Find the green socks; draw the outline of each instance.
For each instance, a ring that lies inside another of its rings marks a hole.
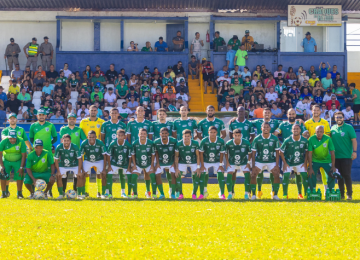
[[[9,192],[9,185],[6,185],[6,192]]]
[[[125,175],[123,173],[123,169],[119,169],[119,177],[121,185],[121,189],[124,190],[125,190],[125,183],[126,183],[125,179]]]
[[[233,183],[232,179],[233,175],[228,173],[226,179],[226,185],[229,193],[232,193],[233,191]]]
[[[252,195],[256,195],[256,184],[250,184],[250,187]]]
[[[106,189],[108,186],[107,184],[106,186],[102,186],[102,195],[105,195]]]
[[[156,181],[155,173],[151,173],[150,175],[150,179],[152,190],[153,195],[156,195],[157,186]]]
[[[217,177],[220,189],[221,195],[224,195],[225,184],[224,173],[220,172],[218,172],[217,175]]]
[[[176,185],[177,189],[180,193],[181,195],[182,193],[182,184],[181,175],[179,175],[176,179]]]
[[[176,184],[171,184],[171,190],[172,188],[171,192],[171,195],[175,196],[175,193],[177,184],[175,183]]]
[[[172,181],[171,173],[170,172],[166,172],[166,177],[168,181],[169,185],[169,188],[171,188],[171,179]]]
[[[60,195],[64,195],[63,187],[58,187],[59,196]]]
[[[202,174],[201,172],[200,181],[199,179],[200,190],[200,194],[203,195],[204,195],[205,180],[206,174],[204,171]]]
[[[301,172],[300,174],[302,179],[302,183],[304,187],[304,194],[307,195],[307,191],[309,183],[308,182],[308,177],[307,172]]]
[[[193,195],[196,195],[198,188],[200,180],[199,176],[195,173],[195,174],[192,175],[193,187]]]
[[[264,176],[262,171],[261,173],[259,173],[256,180],[257,182],[258,187],[258,191],[261,191],[262,184]]]
[[[209,175],[207,174],[205,174],[204,184],[204,188],[205,186],[207,188],[209,177]]]
[[[109,191],[109,194],[113,195],[112,194],[113,178],[111,177],[113,177],[112,174],[107,174],[107,183],[106,187]],[[123,179],[124,183],[124,188],[125,190],[125,176],[123,176],[124,180]],[[122,184],[120,185],[122,186]],[[121,188],[123,189],[122,187]]]
[[[281,183],[273,183],[273,187],[274,195],[277,195],[279,190],[280,184]]]
[[[298,190],[298,194],[301,194],[302,192],[302,179],[301,175],[296,174],[296,182]]]
[[[146,192],[150,192],[150,188],[151,180],[145,180],[146,188]]]
[[[134,195],[137,195],[137,183],[138,175],[136,174],[132,174],[131,176],[133,191],[134,191]]]
[[[283,174],[283,182],[282,180],[283,188],[283,195],[286,196],[288,195],[288,189],[290,174],[290,172],[286,172],[284,173]]]
[[[131,195],[132,183],[132,174],[127,174],[127,178],[128,188],[128,195],[130,196]]]
[[[269,178],[271,183],[272,191],[274,191],[274,177],[272,173],[270,173],[270,178]]]
[[[164,195],[163,184],[159,184],[158,186],[157,184],[157,187],[161,195]]]
[[[244,183],[245,187],[245,192],[249,192],[250,194],[250,179],[251,181],[250,173],[248,172],[246,173],[244,173],[245,179]]]

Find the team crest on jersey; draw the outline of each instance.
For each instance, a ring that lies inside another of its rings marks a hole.
[[[220,149],[220,146],[216,146],[216,149]]]
[[[273,142],[269,142],[269,146],[272,146],[273,144]]]
[[[42,163],[45,163],[45,158],[42,158],[41,162],[42,160]]]
[[[21,135],[21,131],[18,131],[18,135],[20,136]]]
[[[274,126],[274,124],[270,124],[270,127],[273,128]]]
[[[149,152],[150,150],[150,148],[146,148],[146,151]]]
[[[332,135],[335,135],[335,132],[332,132]]]
[[[247,130],[248,130],[248,126],[244,126],[244,129]]]
[[[169,147],[169,151],[172,151],[173,149],[173,147]]]
[[[217,124],[214,125],[216,126],[214,127],[219,128],[219,125]]]
[[[125,154],[127,151],[127,149],[122,150],[124,151]]]
[[[95,125],[98,127],[96,128],[100,128],[100,124]]]
[[[143,128],[147,130],[148,127],[147,126],[143,126]]]
[[[323,147],[326,148],[327,146],[326,142],[325,144],[324,142]]]
[[[191,149],[191,152],[195,152],[195,149]]]
[[[167,126],[167,128],[169,131],[171,127],[169,126]]]
[[[15,150],[19,150],[19,146],[14,147],[17,149]]]
[[[345,132],[342,132],[341,134],[342,138],[345,134]]]
[[[76,131],[75,136],[79,136],[79,133],[77,132]]]
[[[300,148],[303,148],[304,145],[302,144],[300,144]]]
[[[99,152],[99,149],[97,148],[95,148],[95,152]]]
[[[188,122],[188,126],[191,126],[193,124],[190,122]]]
[[[47,128],[46,126],[45,131],[48,132],[49,130],[48,126]]]
[[[245,148],[241,148],[241,152],[245,152]]]
[[[74,153],[72,152],[70,152],[70,157],[73,157],[74,155]]]

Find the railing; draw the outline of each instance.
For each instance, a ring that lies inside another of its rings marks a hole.
[[[202,70],[202,69],[200,65],[199,76],[200,86],[201,94],[200,92],[201,98],[201,103],[203,111],[205,111],[204,98],[204,84]]]

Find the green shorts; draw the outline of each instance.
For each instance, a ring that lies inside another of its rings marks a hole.
[[[21,160],[12,162],[10,161],[3,160],[4,168],[5,166],[5,171],[8,175],[8,179],[7,177],[6,180],[10,180],[10,174],[13,169],[14,171],[14,179],[15,181],[19,180],[23,180],[24,178],[24,176],[19,176],[19,170],[21,166]],[[5,178],[0,178],[3,179]]]
[[[50,172],[46,172],[40,173],[32,172],[33,177],[36,179],[40,179],[44,180],[48,185],[51,175],[51,173]],[[24,184],[31,184],[29,185],[33,184],[33,181],[27,173],[24,180]]]
[[[332,166],[331,162],[329,163],[325,163],[313,162],[312,165],[313,170],[315,174],[316,175],[320,168],[323,168],[326,173],[327,173],[331,170],[331,166]]]

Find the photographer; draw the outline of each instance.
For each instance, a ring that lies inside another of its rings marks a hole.
[[[245,46],[245,50],[247,51],[250,51],[254,45],[254,41],[253,37],[249,35],[249,30],[247,30],[245,31],[245,35],[242,39],[242,44],[246,45]]]

